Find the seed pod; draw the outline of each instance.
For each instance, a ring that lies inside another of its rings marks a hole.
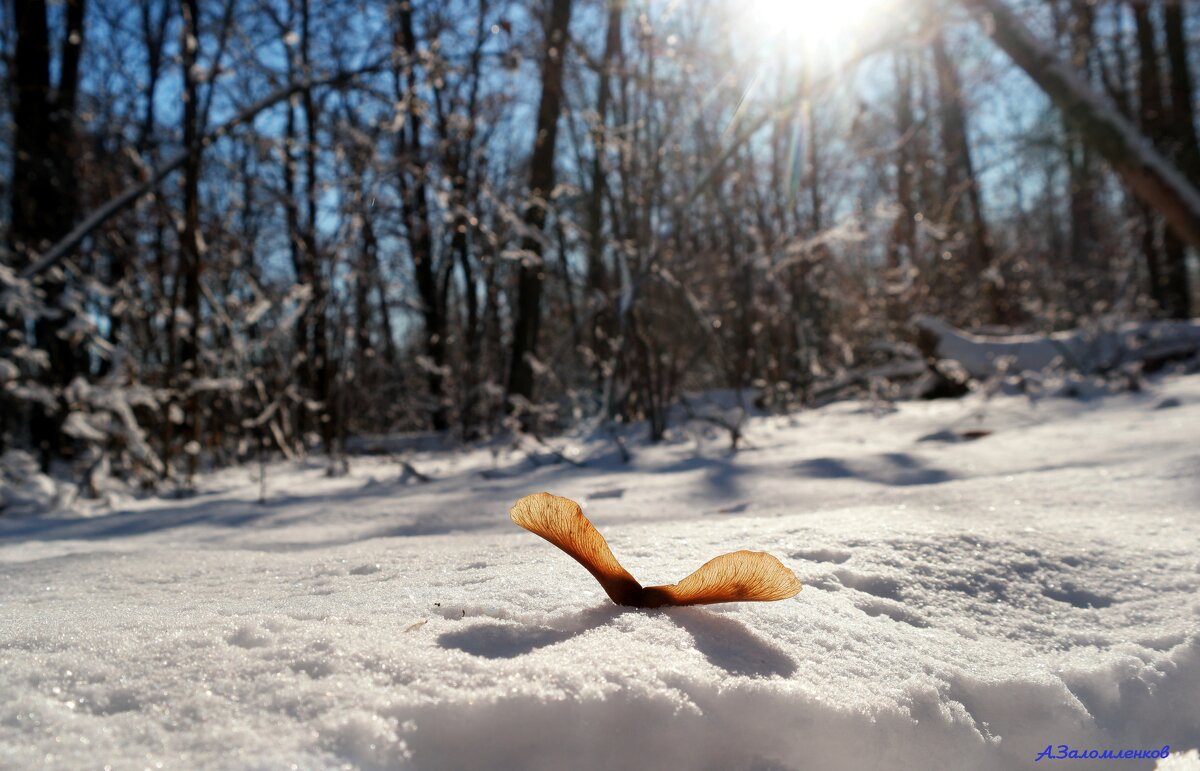
[[[795,596],[803,588],[794,573],[773,556],[763,552],[737,551],[716,557],[676,584],[644,587],[618,562],[606,541],[587,518],[575,501],[543,492],[523,497],[509,511],[513,522],[551,542],[583,565],[598,581],[612,600],[619,605],[648,608],[742,601],[777,601]]]

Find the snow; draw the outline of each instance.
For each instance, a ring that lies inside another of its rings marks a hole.
[[[57,510],[70,505],[75,493],[74,486],[57,484],[54,480],[41,473],[38,463],[30,453],[17,450],[9,450],[0,455],[0,513],[7,517],[29,516]]]
[[[264,486],[255,467],[210,475],[192,499],[122,499],[114,511],[82,510],[0,520],[0,767],[419,768],[818,768],[827,769],[1200,768],[1200,629],[1200,376],[1153,380],[1143,392],[1086,400],[995,397],[886,406],[845,402],[790,417],[750,417],[743,450],[730,457],[727,432],[699,423],[654,448],[630,441],[634,460],[626,467],[611,440],[597,433],[550,441],[580,469],[542,447],[455,452],[418,442],[401,457],[433,481],[420,483],[393,457],[354,458],[349,476],[328,478],[323,461],[269,465]],[[507,520],[509,504],[541,489],[578,499],[625,566],[647,584],[675,581],[718,553],[744,548],[772,552],[796,571],[806,588],[791,601],[648,611],[617,608],[579,564]],[[1081,751],[1172,749],[1168,760],[1034,760],[1049,744]]]

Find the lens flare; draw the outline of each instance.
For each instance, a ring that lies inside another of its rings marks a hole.
[[[749,0],[744,18],[751,34],[765,41],[803,47],[809,57],[837,59],[858,47],[864,38],[869,37],[888,24],[901,10],[898,6],[899,0]]]

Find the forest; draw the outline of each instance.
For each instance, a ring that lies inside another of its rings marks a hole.
[[[189,490],[199,471],[268,458],[326,457],[335,474],[356,438],[429,431],[457,443],[549,435],[566,427],[645,423],[651,441],[661,438],[692,392],[727,390],[745,407],[786,414],[857,393],[891,400],[962,385],[939,365],[913,319],[927,316],[970,332],[1043,334],[1158,319],[1191,319],[1197,306],[1195,250],[1200,244],[1200,157],[1195,112],[1200,3],[1171,0],[882,0],[841,3],[845,10],[796,11],[806,3],[654,0],[4,0],[0,16],[0,448],[96,491],[113,478],[139,489]],[[909,361],[938,378],[915,387]]]

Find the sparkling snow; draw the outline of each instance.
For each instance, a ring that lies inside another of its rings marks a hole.
[[[1158,381],[1144,392],[1086,400],[998,398],[900,404],[896,412],[848,402],[787,418],[754,418],[746,427],[747,447],[731,458],[719,429],[678,430],[660,447],[632,444],[628,467],[604,435],[551,442],[586,465],[577,469],[536,444],[526,451],[412,452],[404,459],[434,481],[419,484],[395,459],[352,458],[350,476],[329,479],[321,462],[268,466],[263,504],[257,467],[206,477],[196,498],[117,501],[114,510],[0,520],[0,768],[602,768],[825,769],[1200,768],[1200,678],[1200,376]],[[617,609],[583,569],[553,547],[508,522],[507,507],[521,495],[544,490],[579,499],[626,567],[648,584],[675,581],[718,553],[743,548],[771,551],[797,572],[806,589],[789,601],[650,611]],[[1173,750],[1169,760],[1034,760],[1050,744],[1080,750]]]

